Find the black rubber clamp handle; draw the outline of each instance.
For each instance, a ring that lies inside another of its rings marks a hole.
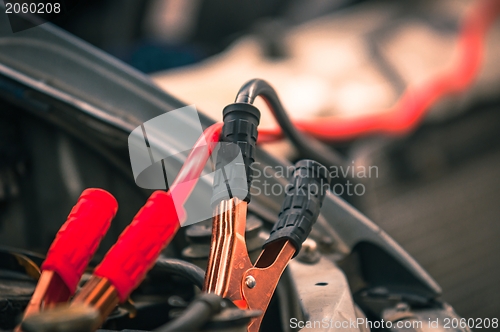
[[[251,197],[250,193],[251,183],[253,175],[251,166],[255,159],[255,148],[258,135],[257,127],[260,121],[260,112],[255,106],[245,103],[234,103],[225,107],[223,111],[223,126],[220,139],[220,148],[217,155],[215,176],[213,188],[212,206],[216,205],[222,200],[236,197],[249,203]],[[243,158],[243,164],[239,163],[233,163],[231,167],[223,167],[230,163],[235,159],[240,151]]]
[[[309,235],[313,225],[317,220],[326,193],[330,188],[330,176],[327,168],[321,164],[312,160],[301,160],[295,164],[292,182],[285,188],[285,199],[277,220],[268,239],[264,244],[264,248],[271,243],[280,240],[287,239],[295,246],[296,250],[294,257],[298,254],[303,243]]]

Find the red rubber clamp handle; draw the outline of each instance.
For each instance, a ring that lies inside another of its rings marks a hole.
[[[100,189],[86,189],[82,193],[76,204],[71,211],[67,219],[58,232],[48,251],[46,259],[41,266],[41,270],[50,270],[56,272],[64,282],[72,295],[75,291],[78,283],[85,269],[96,250],[101,240],[107,232],[111,222],[117,211],[118,205],[116,200],[111,194],[104,190]]]
[[[94,275],[108,279],[116,289],[121,302],[126,301],[131,292],[137,287],[154,264],[160,253],[171,240],[179,228],[179,217],[183,218],[185,211],[176,211],[173,200],[169,192],[155,191],[150,197],[146,203],[137,214],[131,224],[123,231],[115,245],[109,250],[100,265],[95,268]]]

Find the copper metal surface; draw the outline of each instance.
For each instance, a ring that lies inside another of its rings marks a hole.
[[[236,198],[228,200],[223,200],[215,209],[213,220],[212,237],[210,252],[205,280],[204,291],[229,298],[234,301],[243,300],[240,289],[241,285],[241,279],[245,271],[253,267],[248,256],[245,239],[245,231],[247,207],[247,203]]]
[[[261,310],[262,314],[251,321],[248,327],[249,332],[258,332],[265,312],[267,308],[282,274],[289,261],[293,256],[296,250],[294,246],[289,241],[285,241],[273,243],[266,247],[257,261],[255,267],[251,268],[245,272],[242,278],[240,286],[245,300],[249,309],[254,310]],[[252,276],[256,280],[255,285],[251,288],[245,284],[245,280],[248,276]]]
[[[119,302],[119,298],[115,288],[107,279],[94,276],[92,276],[81,290],[72,301],[71,306],[88,305],[97,309],[100,315],[100,320],[99,324],[96,328],[100,326],[114,309]]]
[[[31,277],[36,280],[40,278],[41,274],[41,270],[35,262],[25,255],[19,253],[11,252],[12,256],[14,256],[19,264],[20,265],[24,268],[27,274]]]
[[[25,310],[23,317],[23,320],[28,317],[41,311],[44,309],[51,308],[59,303],[67,301],[69,298],[70,294],[69,290],[58,274],[53,271],[45,270],[40,275],[37,285],[28,305]],[[22,331],[19,326],[14,330],[18,332]]]
[[[247,207],[247,203],[235,198],[221,202],[214,210],[211,247],[204,287],[204,291],[222,296],[230,299],[242,309],[260,310],[262,314],[251,321],[248,327],[248,331],[254,332],[259,330],[263,316],[268,306],[282,273],[295,252],[295,247],[287,240],[269,244],[259,257],[254,267],[248,256],[245,239],[245,231]]]

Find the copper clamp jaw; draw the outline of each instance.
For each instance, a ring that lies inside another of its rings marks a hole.
[[[216,294],[232,300],[240,309],[261,310],[261,315],[251,321],[248,327],[248,331],[254,332],[259,330],[263,317],[282,274],[288,263],[300,249],[302,243],[310,233],[313,224],[317,219],[325,193],[329,186],[328,172],[325,167],[311,160],[305,160],[296,164],[293,183],[287,188],[283,206],[272,232],[255,264],[252,264],[248,255],[245,240],[245,229],[248,203],[238,198],[233,198],[220,201],[215,207],[214,211],[211,247],[204,287],[205,292]]]
[[[212,241],[204,287],[204,292],[213,293],[232,300],[241,309],[259,310],[262,314],[258,317],[252,320],[248,328],[249,331],[258,331],[265,312],[280,278],[288,262],[294,255],[296,248],[288,241],[277,242],[265,249],[258,258],[255,265],[251,263],[247,250],[245,239],[245,231],[247,208],[247,203],[236,198],[221,201],[215,210],[215,215],[213,219]]]

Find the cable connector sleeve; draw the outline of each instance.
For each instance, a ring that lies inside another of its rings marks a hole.
[[[313,225],[317,220],[325,196],[330,187],[330,176],[327,168],[314,160],[302,160],[295,164],[295,168],[292,181],[285,189],[285,199],[277,220],[268,239],[264,244],[264,247],[276,241],[286,239],[290,241],[296,248],[295,257],[301,249],[302,244],[306,239],[310,233]]]
[[[41,267],[42,271],[47,270],[56,272],[64,282],[72,295],[75,291],[78,283],[85,269],[98,247],[118,209],[118,204],[115,198],[111,194],[104,190],[100,189],[86,189],[82,193],[76,204],[71,211],[67,219],[58,232],[48,251],[47,256]]]
[[[253,175],[251,166],[255,159],[255,150],[258,133],[257,128],[260,121],[260,112],[255,106],[245,103],[234,103],[225,107],[223,111],[223,126],[220,139],[220,148],[217,155],[216,168],[216,176],[214,180],[214,187],[212,201],[212,206],[215,206],[222,200],[236,197],[247,202],[250,202],[250,188]],[[243,159],[243,164],[234,162],[240,151]],[[224,167],[232,163],[231,167]]]
[[[101,263],[94,271],[95,276],[108,279],[116,289],[121,302],[125,301],[133,290],[141,283],[148,271],[152,268],[161,252],[172,239],[180,227],[179,218],[183,218],[184,211],[177,211],[170,192],[156,191],[150,197],[146,203],[137,214],[132,222],[122,233],[115,244],[108,252]]]

